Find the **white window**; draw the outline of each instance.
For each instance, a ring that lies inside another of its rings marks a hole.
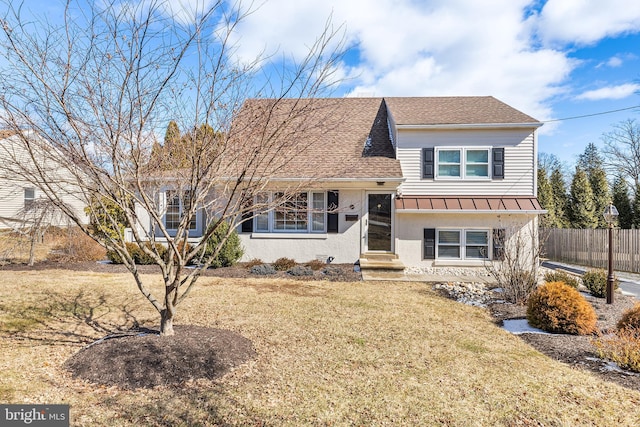
[[[35,198],[35,188],[24,188],[24,209],[28,209],[33,205]]]
[[[489,230],[437,230],[437,258],[444,259],[488,259],[489,249]]]
[[[262,194],[255,197],[256,214],[254,220],[254,231],[259,232],[279,232],[320,233],[326,231],[327,216],[326,211],[326,192],[302,192],[291,195],[277,192],[272,194]],[[269,204],[279,200],[283,202],[269,210]]]
[[[490,165],[489,161],[490,157],[490,148],[439,148],[437,151],[436,160],[437,164],[436,171],[436,177],[446,179],[489,179]]]
[[[191,201],[191,195],[190,191],[185,191],[181,193],[171,190],[165,192],[167,205],[165,217],[165,225],[168,230],[176,230],[179,226],[180,221],[185,212],[190,209]],[[190,219],[189,226],[189,230],[197,230],[197,217],[195,213]]]

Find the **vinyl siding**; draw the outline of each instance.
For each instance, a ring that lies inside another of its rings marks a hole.
[[[401,164],[403,175],[407,180],[401,185],[402,195],[497,195],[528,196],[535,195],[535,164],[534,131],[530,129],[526,130],[503,129],[505,130],[433,130],[429,131],[401,130],[397,135],[398,141],[397,156]],[[478,180],[422,179],[421,174],[422,151],[423,147],[505,147],[505,178],[497,180]]]

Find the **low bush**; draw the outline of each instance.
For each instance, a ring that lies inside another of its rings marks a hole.
[[[326,263],[320,260],[316,259],[315,259],[306,263],[306,266],[313,270],[313,271],[317,271],[326,266]]]
[[[564,271],[554,270],[548,272],[544,274],[544,282],[562,282],[570,286],[575,289],[577,289],[579,285],[579,281],[578,278]]]
[[[599,338],[593,341],[594,346],[596,347],[598,355],[601,358],[610,360],[614,362],[624,369],[640,372],[640,335],[635,331],[628,329],[619,329],[615,334],[608,336]]]
[[[582,335],[595,333],[597,317],[593,308],[577,290],[561,282],[549,282],[537,288],[531,295],[528,301],[527,312],[527,319],[530,325],[552,333],[562,333]]]
[[[204,254],[203,259],[206,259],[213,255],[218,246],[222,245],[218,253],[211,263],[212,268],[228,267],[233,265],[240,260],[244,252],[238,235],[236,231],[232,230],[224,243],[221,243],[224,238],[229,232],[229,224],[226,222],[221,222],[208,240]]]
[[[77,227],[59,228],[55,227],[48,231],[46,237],[54,242],[51,249],[51,253],[48,257],[51,261],[70,262],[95,261],[104,260],[107,251],[98,243],[82,231]]]
[[[251,268],[250,271],[252,274],[261,275],[269,275],[276,274],[276,270],[272,265],[268,264],[262,264],[260,265],[256,265]]]
[[[148,265],[155,264],[153,257],[144,252],[144,251],[137,243],[126,243],[126,248],[136,265]],[[119,254],[115,251],[109,250],[111,251],[107,251],[107,257],[113,264],[122,264],[123,261]],[[155,247],[157,252],[161,258],[166,259],[167,255],[167,248],[159,243],[155,243]],[[153,248],[151,242],[148,242],[144,245],[149,248]]]
[[[287,275],[288,274],[292,276],[313,276],[313,271],[310,267],[304,266],[295,266],[287,271]]]
[[[254,258],[252,259],[246,263],[246,267],[249,269],[250,269],[255,266],[260,265],[265,263],[260,259]]]
[[[321,273],[327,276],[338,276],[342,274],[342,272],[340,268],[335,266],[326,266],[326,267],[322,269]]]
[[[593,269],[588,271],[583,274],[582,279],[583,284],[589,291],[593,295],[600,298],[604,298],[606,295],[606,289],[608,274],[606,270],[600,269]],[[614,289],[617,289],[618,285],[617,277],[614,281]]]
[[[627,331],[635,333],[640,339],[640,303],[636,303],[631,309],[625,311],[622,315],[621,319],[618,321],[617,326],[618,331]]]
[[[281,271],[287,271],[296,266],[296,261],[292,259],[283,257],[276,260],[273,264],[276,270]]]

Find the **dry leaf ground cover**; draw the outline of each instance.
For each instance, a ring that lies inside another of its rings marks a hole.
[[[462,305],[433,293],[430,285],[417,283],[296,281],[280,279],[240,279],[205,277],[190,298],[180,308],[177,323],[231,330],[252,341],[256,357],[219,379],[193,381],[178,387],[129,390],[96,385],[75,379],[63,367],[66,360],[89,343],[117,329],[136,325],[156,327],[156,315],[146,306],[128,275],[54,270],[37,271],[0,271],[0,401],[14,403],[70,403],[72,425],[90,426],[205,425],[459,425],[631,426],[640,423],[640,392],[618,386],[544,356],[518,338],[498,328],[485,310]],[[149,274],[146,278],[153,287],[160,277]]]

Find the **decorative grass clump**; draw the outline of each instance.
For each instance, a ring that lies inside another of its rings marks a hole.
[[[579,285],[579,280],[574,276],[564,271],[553,270],[555,271],[550,271],[544,274],[544,281],[548,283],[551,282],[562,282],[570,286],[575,289],[577,289]]]
[[[277,271],[287,271],[293,268],[297,264],[295,260],[288,258],[282,257],[273,262],[273,265]]]
[[[149,255],[136,243],[126,243],[126,248],[136,265],[148,265],[155,264],[155,260]],[[116,251],[108,250],[107,252],[107,256],[110,261],[115,264],[122,264],[123,260]],[[159,243],[155,243],[156,250],[161,258],[166,258],[167,248]],[[152,242],[148,242],[144,244],[149,248],[152,248]]]
[[[326,263],[320,260],[316,259],[315,259],[306,263],[306,266],[313,270],[313,271],[317,271],[321,269],[325,266],[326,266]]]
[[[276,274],[276,270],[272,265],[268,264],[262,264],[260,265],[256,265],[251,268],[250,271],[252,274],[261,275],[271,275]]]
[[[608,274],[606,270],[600,269],[593,269],[584,273],[582,277],[583,284],[589,291],[593,295],[600,298],[604,298],[606,296],[606,292],[607,278]],[[618,280],[616,277],[614,280],[614,289],[618,289]]]
[[[595,333],[597,317],[594,309],[577,290],[561,282],[549,282],[539,287],[533,292],[528,301],[527,314],[527,321],[533,326],[549,332],[582,335]]]
[[[621,319],[618,321],[617,326],[618,332],[623,330],[632,332],[636,334],[640,339],[640,303],[636,303],[633,307],[623,313]]]
[[[632,328],[626,329],[618,329],[615,334],[605,336],[593,341],[593,343],[596,348],[600,358],[611,360],[617,364],[622,368],[636,372],[640,372],[640,334]]]

